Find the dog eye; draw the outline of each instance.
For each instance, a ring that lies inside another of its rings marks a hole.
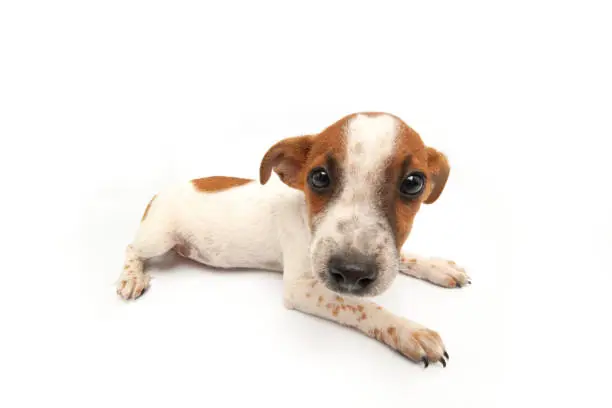
[[[402,182],[400,186],[400,193],[405,196],[410,197],[414,197],[421,193],[424,189],[425,185],[425,178],[423,174],[419,173],[412,173],[407,176]]]
[[[330,185],[331,181],[330,176],[324,168],[319,167],[312,170],[309,175],[308,180],[309,184],[313,190],[322,190],[326,188]]]

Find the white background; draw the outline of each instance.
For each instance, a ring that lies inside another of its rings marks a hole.
[[[607,407],[612,231],[609,154],[612,104],[610,11],[603,1],[421,2],[171,2],[125,1],[3,1],[0,5],[0,119],[2,191],[0,228],[5,250],[0,287],[0,404],[5,407],[62,405],[66,407],[189,406],[243,406],[260,402],[267,407],[364,406],[471,407],[552,405],[558,401]],[[318,131],[348,113],[365,110],[387,111],[398,115],[420,133],[426,143],[448,154],[453,169],[440,201],[421,210],[405,249],[455,260],[467,268],[475,284],[460,290],[445,290],[401,275],[379,303],[440,332],[451,355],[448,367],[415,365],[358,333],[282,307],[280,275],[260,272],[221,273],[171,258],[153,270],[152,289],[138,301],[127,305],[116,297],[114,288],[127,246],[150,197],[168,183],[216,174],[256,178],[260,159],[270,145],[281,138]]]

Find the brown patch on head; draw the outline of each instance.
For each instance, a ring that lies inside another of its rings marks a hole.
[[[427,163],[431,182],[425,203],[430,204],[436,201],[442,193],[448,179],[450,171],[450,166],[447,157],[442,153],[432,148],[428,147],[427,149]]]
[[[430,147],[426,147],[418,134],[411,128],[398,118],[399,125],[395,153],[385,171],[385,184],[382,195],[382,205],[395,236],[396,247],[400,249],[406,240],[412,228],[414,218],[420,207],[422,202],[431,203],[435,201],[440,194],[446,182],[449,170],[445,156]],[[422,173],[426,179],[424,192],[413,199],[408,199],[400,195],[399,190],[401,183],[407,175],[416,172]]]
[[[141,222],[144,221],[147,216],[153,202],[157,196],[155,195],[154,195],[148,204],[141,219]]]
[[[334,196],[339,189],[341,182],[341,172],[338,160],[339,154],[332,152],[322,154],[306,163],[304,171],[304,192],[306,200],[310,225],[312,227],[313,218],[327,207]],[[318,168],[320,168],[327,172],[330,179],[330,187],[322,191],[314,191],[308,184],[307,178],[310,172]]]
[[[273,170],[283,182],[291,187],[304,191],[306,198],[310,219],[322,210],[333,196],[335,189],[340,183],[340,166],[346,155],[346,141],[344,131],[344,127],[355,114],[344,117],[328,127],[318,134],[287,138],[278,142],[269,149],[262,160],[260,168],[260,183],[265,184],[269,179]],[[323,167],[331,177],[331,186],[324,192],[314,192],[308,186],[308,176],[315,167]]]
[[[217,192],[229,189],[235,187],[243,185],[253,181],[253,180],[241,178],[221,176],[214,176],[210,177],[195,179],[191,181],[191,182],[196,190],[202,192]]]
[[[297,189],[303,189],[304,180],[303,175],[303,169],[313,145],[315,137],[308,135],[283,139],[272,146],[265,154],[260,165],[260,183],[265,184],[270,177],[273,170],[285,184]]]

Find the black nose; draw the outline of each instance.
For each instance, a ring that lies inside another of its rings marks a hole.
[[[341,288],[348,291],[357,291],[362,290],[371,285],[377,277],[377,270],[373,264],[366,262],[353,262],[335,258],[329,261],[329,273],[331,280]]]

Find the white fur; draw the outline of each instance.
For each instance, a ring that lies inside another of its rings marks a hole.
[[[355,328],[381,341],[414,360],[440,361],[444,364],[444,346],[438,334],[418,324],[395,315],[360,297],[340,296],[326,288],[320,279],[314,275],[310,248],[314,242],[307,217],[307,208],[303,192],[287,187],[275,174],[265,186],[255,181],[244,185],[217,192],[200,192],[189,182],[180,184],[159,193],[154,200],[133,241],[126,250],[126,260],[116,293],[125,299],[136,299],[149,287],[149,278],[144,268],[144,260],[166,253],[173,248],[192,259],[214,267],[227,268],[237,267],[270,269],[283,272],[284,302],[286,306]],[[383,218],[373,204],[375,192],[370,188],[380,178],[380,169],[393,152],[397,124],[394,118],[387,116],[374,117],[358,116],[347,126],[347,162],[342,164],[346,170],[346,181],[340,198],[318,222],[315,233],[317,237],[326,235],[338,241],[340,245],[366,246],[359,238],[359,231],[372,227],[376,231],[373,240],[384,239],[390,232],[390,226],[378,226]],[[389,281],[399,268],[399,257],[391,240],[383,249]],[[347,218],[355,222],[351,231],[340,237],[336,225],[339,220]],[[418,269],[422,277],[430,278],[436,274],[426,274],[427,264],[421,261]]]
[[[206,259],[206,265],[222,268],[263,268],[270,269],[270,265],[275,265],[278,270],[282,270],[282,253],[281,244],[278,239],[272,239],[278,232],[278,218],[269,216],[279,212],[281,203],[295,207],[304,207],[304,201],[299,191],[288,188],[276,177],[272,177],[269,183],[262,185],[254,181],[244,185],[217,192],[198,192],[191,183],[181,184],[159,194],[154,201],[133,242],[133,246],[143,258],[153,256],[166,252],[177,244],[184,244],[196,249],[201,260]],[[290,228],[295,229],[303,228],[301,219],[293,219]]]
[[[471,279],[467,274],[464,269],[455,264],[454,262],[443,259],[433,258],[426,259],[412,254],[402,254],[399,272],[445,287],[460,287],[471,283]]]

